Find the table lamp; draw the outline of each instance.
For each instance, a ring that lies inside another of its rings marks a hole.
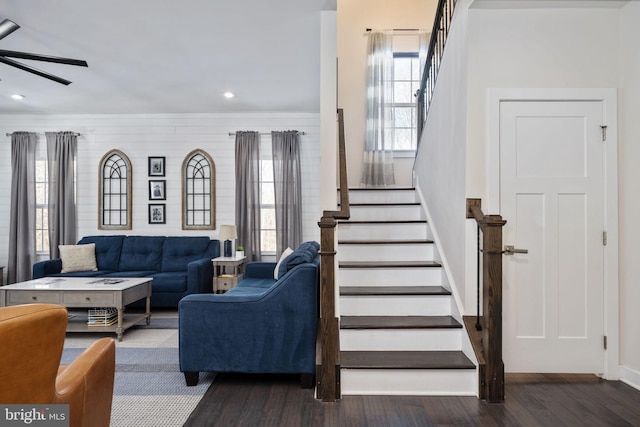
[[[235,240],[237,237],[236,227],[233,225],[221,225],[219,235],[219,239],[224,241],[224,252],[223,257],[232,257],[232,244],[231,240]]]

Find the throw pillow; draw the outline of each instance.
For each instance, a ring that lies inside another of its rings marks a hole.
[[[282,253],[280,258],[275,267],[274,272],[274,279],[278,280],[279,276],[279,270],[282,263],[289,255],[293,253],[293,250],[289,247],[287,247]]]
[[[81,271],[97,271],[97,266],[95,254],[95,243],[90,244],[76,245],[59,245],[60,256],[62,263],[62,273],[76,272]]]

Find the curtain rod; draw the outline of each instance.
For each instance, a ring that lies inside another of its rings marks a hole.
[[[394,32],[416,32],[425,31],[427,30],[416,28],[396,28],[392,29],[386,29],[381,31]],[[370,32],[374,30],[371,28],[366,28],[366,32]]]
[[[229,132],[229,136],[235,136],[236,134],[236,132]],[[305,134],[307,133],[298,131],[298,135],[307,135]],[[266,133],[262,132],[264,133],[258,133],[261,135],[271,135],[271,133]]]
[[[43,135],[46,133],[38,132],[33,132],[36,133],[38,135]],[[14,134],[12,133],[6,133],[6,136],[11,136]],[[79,133],[72,133],[76,136],[81,136],[81,134]]]

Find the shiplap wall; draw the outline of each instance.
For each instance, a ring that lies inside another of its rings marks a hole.
[[[204,150],[213,158],[216,170],[216,225],[235,224],[235,195],[234,156],[235,138],[228,133],[240,130],[266,131],[295,129],[307,133],[300,137],[303,169],[303,232],[305,240],[319,240],[318,221],[321,216],[319,199],[320,189],[320,160],[319,115],[308,113],[293,114],[283,113],[254,113],[249,114],[121,115],[0,115],[0,136],[5,140],[0,146],[0,255],[0,265],[6,265],[8,254],[8,242],[11,170],[10,137],[4,135],[15,131],[43,132],[68,130],[82,133],[78,139],[77,174],[78,237],[95,234],[166,235],[209,235],[216,238],[219,231],[185,231],[181,229],[181,166],[186,154],[197,148]],[[98,167],[101,157],[111,149],[120,149],[130,158],[133,171],[133,203],[132,230],[114,231],[98,230]],[[148,201],[148,183],[149,179],[165,179],[167,201]],[[166,156],[166,176],[161,178],[148,176],[148,156]],[[148,224],[148,203],[166,203],[166,224]],[[270,136],[262,134],[261,138],[270,140]],[[45,142],[43,133],[38,140]]]

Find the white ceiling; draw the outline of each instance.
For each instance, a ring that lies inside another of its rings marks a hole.
[[[335,0],[13,0],[0,0],[0,21],[7,17],[22,27],[0,41],[0,49],[13,50],[87,60],[89,68],[17,59],[24,63],[72,81],[72,85],[66,86],[0,63],[0,113],[199,113],[222,112],[319,112],[320,10],[335,10]],[[225,91],[233,91],[237,96],[229,101],[222,96]],[[25,95],[25,99],[18,102],[9,97],[14,93]]]

